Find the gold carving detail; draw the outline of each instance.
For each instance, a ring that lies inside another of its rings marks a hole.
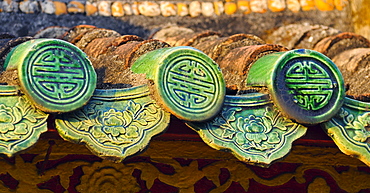
[[[73,159],[69,161],[61,162],[54,167],[40,171],[40,164],[44,163],[48,146],[46,140],[40,140],[34,149],[26,152],[37,156],[29,163],[17,155],[13,164],[0,157],[0,174],[8,173],[19,182],[16,192],[50,192],[50,190],[38,189],[37,184],[43,183],[55,176],[60,176],[60,184],[67,190],[70,185],[70,178],[74,173],[74,168],[82,167],[83,174],[80,178],[81,182],[74,188],[81,192],[88,192],[92,190],[99,192],[103,189],[111,193],[121,192],[124,187],[126,192],[140,192],[140,186],[132,173],[137,170],[141,171],[140,178],[145,184],[148,189],[152,188],[156,180],[171,186],[178,188],[179,192],[194,192],[194,184],[204,177],[214,183],[215,187],[210,193],[223,192],[228,189],[233,182],[238,182],[247,192],[250,187],[251,178],[258,183],[271,187],[283,185],[294,179],[299,184],[309,183],[308,191],[316,191],[320,187],[323,192],[327,192],[329,188],[328,183],[325,179],[318,176],[309,182],[306,175],[310,170],[317,170],[328,174],[337,184],[339,188],[347,192],[358,192],[364,189],[370,189],[370,173],[358,170],[358,167],[367,167],[356,159],[348,158],[349,163],[345,160],[348,156],[342,155],[337,148],[304,147],[302,150],[296,149],[281,163],[289,164],[285,160],[297,166],[291,172],[283,172],[269,178],[265,178],[255,171],[252,166],[243,163],[232,157],[228,159],[218,152],[206,146],[202,146],[202,142],[183,142],[171,141],[172,147],[165,141],[154,141],[143,155],[145,159],[141,161],[116,163],[104,160],[89,161],[81,159]],[[82,156],[92,156],[84,146],[57,140],[49,157],[49,161],[65,159],[70,155],[80,151]],[[338,161],[332,165],[319,163],[315,160],[318,153],[327,153],[331,151],[325,149],[335,149],[329,156]],[[182,165],[172,157],[179,151],[178,145],[182,146],[182,159],[187,160],[188,164]],[[161,164],[173,168],[173,174],[165,173],[154,165]],[[227,169],[231,175],[222,183],[219,177],[223,168]],[[12,191],[0,180],[0,193]],[[203,151],[203,155],[198,154],[198,158],[188,158],[192,152]],[[346,164],[347,169],[339,172],[334,165]],[[213,160],[207,165],[200,165],[199,159]],[[171,156],[160,154],[165,150],[169,150]],[[189,143],[189,146],[184,146],[184,143]],[[297,163],[293,160],[302,160]]]

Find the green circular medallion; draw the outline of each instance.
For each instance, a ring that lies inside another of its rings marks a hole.
[[[314,51],[301,49],[282,53],[276,61],[276,67],[273,72],[272,78],[271,91],[272,98],[286,115],[300,123],[313,124],[319,123],[328,120],[338,112],[343,103],[345,93],[343,79],[340,72],[332,61],[322,54]]]
[[[96,74],[92,66],[85,53],[75,46],[65,41],[53,39],[40,39],[27,42],[17,47],[12,53],[9,63],[17,63],[20,83],[23,90],[39,109],[48,112],[67,112],[72,111],[81,107],[88,102],[94,91],[96,86]]]
[[[203,53],[195,48],[184,46],[179,47],[163,48],[150,52],[140,57],[131,68],[135,73],[145,73],[149,79],[154,81],[154,86],[157,98],[164,108],[180,119],[188,121],[205,121],[217,115],[221,110],[225,96],[225,83],[221,72],[218,66],[213,60]]]
[[[185,48],[179,49],[175,48],[166,52],[170,52],[164,60],[162,61],[158,71],[158,77],[156,85],[163,101],[171,110],[174,115],[184,120],[193,121],[203,121],[213,117],[219,112],[222,106],[225,94],[225,84],[220,70],[217,64],[205,54],[197,50]]]

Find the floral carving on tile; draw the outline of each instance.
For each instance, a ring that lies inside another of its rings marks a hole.
[[[246,117],[236,117],[235,113],[242,110],[242,108],[236,108],[228,109],[222,112],[221,116],[217,117],[212,123],[212,125],[217,127],[220,129],[213,130],[213,134],[226,140],[231,140],[240,148],[246,151],[250,150],[253,151],[265,151],[271,149],[276,148],[283,139],[286,132],[288,132],[289,128],[297,124],[281,116],[279,112],[270,107],[266,107],[263,116],[258,116],[251,114]]]
[[[330,121],[322,123],[323,129],[333,140],[341,151],[346,154],[357,158],[369,166],[370,166],[370,120],[369,103],[367,103],[347,98],[345,98],[344,104],[336,115]]]
[[[370,112],[367,112],[360,115],[356,118],[354,114],[352,114],[348,111],[343,108],[342,107],[338,115],[338,116],[342,118],[342,120],[345,124],[344,128],[346,129],[352,139],[359,142],[366,142],[370,143],[368,140],[370,137]]]
[[[299,124],[293,122],[289,119],[285,118],[280,112],[270,105],[255,106],[247,107],[242,105],[228,106],[226,105],[220,114],[212,120],[205,123],[188,123],[189,126],[196,130],[207,144],[216,149],[225,149],[229,150],[240,160],[257,164],[268,165],[272,162],[283,157],[289,152],[292,142],[305,134],[307,128]]]
[[[76,122],[75,128],[80,131],[85,132],[90,132],[93,137],[100,143],[106,143],[119,144],[132,143],[141,137],[142,133],[140,130],[144,130],[149,128],[158,121],[160,114],[157,114],[158,110],[156,106],[152,103],[144,104],[138,104],[131,100],[130,100],[125,109],[119,110],[112,108],[108,110],[101,110],[103,104],[98,102],[93,102],[81,110],[75,113],[76,117],[71,118],[71,122]]]
[[[38,139],[40,134],[47,130],[46,123],[47,115],[41,111],[35,108],[28,100],[23,97],[12,97],[12,99],[7,101],[4,100],[0,105],[0,153],[4,153],[8,155],[12,155],[22,150],[26,149],[35,143]]]
[[[169,113],[164,112],[149,96],[146,87],[139,87],[126,90],[106,91],[102,90],[101,93],[106,93],[95,95],[91,101],[79,110],[57,116],[56,123],[56,127],[61,136],[66,140],[77,143],[84,143],[93,152],[101,157],[110,159],[116,161],[121,161],[128,156],[141,152],[149,143],[150,139],[154,136],[164,132],[168,125],[169,121]]]

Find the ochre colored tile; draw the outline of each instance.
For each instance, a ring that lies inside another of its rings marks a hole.
[[[55,15],[67,14],[67,7],[65,3],[58,1],[53,1],[53,2],[55,6]]]
[[[286,8],[285,0],[268,0],[268,9],[269,7],[270,11],[275,12],[280,12],[285,10]]]
[[[226,2],[224,6],[225,10],[225,14],[230,15],[231,15],[235,13],[236,13],[237,9],[237,4],[234,2]]]
[[[301,7],[303,11],[307,11],[314,10],[316,9],[315,2],[315,0],[301,0]]]
[[[315,0],[315,4],[317,9],[321,11],[330,11],[334,10],[334,0]]]
[[[238,12],[245,14],[247,14],[251,13],[251,11],[250,2],[246,0],[241,0],[237,1],[237,6]]]
[[[104,16],[111,16],[111,3],[107,1],[100,1],[98,5],[98,9],[99,15]]]
[[[266,0],[250,0],[250,7],[252,12],[261,13],[265,13],[267,10],[267,4]]]
[[[85,7],[85,12],[87,16],[97,15],[98,11],[97,4],[94,2],[88,2],[87,0]]]
[[[225,10],[224,6],[223,1],[217,1],[213,2],[214,4],[215,14],[217,15],[221,15],[223,14]]]
[[[191,17],[196,17],[201,15],[201,5],[200,1],[192,1],[189,5],[189,13]]]
[[[186,3],[177,3],[177,15],[182,16],[184,16],[189,15],[189,11],[188,6]]]
[[[301,8],[299,0],[286,0],[287,8],[291,11],[295,13],[299,12]]]
[[[347,0],[334,0],[334,4],[336,9],[340,11],[342,10],[349,5],[349,1]]]
[[[177,6],[173,3],[165,1],[161,2],[160,1],[160,6],[161,14],[166,17],[171,16],[172,16],[176,15],[177,11]]]
[[[112,16],[119,17],[120,17],[124,16],[123,3],[118,1],[114,2],[113,1],[111,8],[112,12]]]
[[[160,7],[157,3],[146,1],[139,3],[138,7],[140,14],[141,14],[145,16],[150,16],[154,17],[155,16],[159,16],[161,14]]]
[[[138,2],[133,2],[133,4],[131,6],[132,11],[133,15],[140,15],[139,6],[140,3]]]
[[[68,3],[67,8],[68,13],[84,13],[85,9],[85,5],[78,1],[72,1]]]
[[[127,15],[133,15],[133,11],[130,4],[128,3],[124,3],[123,6],[124,14]]]

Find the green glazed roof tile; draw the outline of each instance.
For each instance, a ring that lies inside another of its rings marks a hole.
[[[220,69],[214,61],[202,52],[194,48],[185,46],[179,46],[181,47],[162,48],[143,55],[137,59],[131,68],[132,72],[146,74],[147,78],[153,80],[154,84],[154,94],[157,101],[169,112],[180,119],[188,121],[205,121],[215,116],[220,110],[223,104],[226,89],[224,80]]]
[[[305,134],[307,130],[307,128],[286,118],[275,108],[267,95],[256,93],[238,96],[226,96],[224,105],[222,111],[213,119],[203,123],[188,122],[187,124],[197,132],[206,144],[216,149],[229,151],[242,161],[261,166],[268,166],[274,161],[282,158],[288,154],[292,146],[292,142]]]
[[[10,52],[4,66],[7,70],[18,69],[18,74],[21,88],[31,101],[40,109],[46,112],[68,112],[79,108],[86,104],[93,93],[96,86],[96,74],[92,66],[85,53],[75,46],[62,40],[52,39],[38,39],[28,41],[19,45]]]
[[[0,154],[5,154],[10,157],[14,155],[19,152],[27,149],[36,143],[42,133],[47,131],[47,122],[46,122],[48,115],[41,111],[35,108],[27,98],[27,97],[18,95],[19,91],[19,88],[15,86],[7,86],[1,85],[0,88]]]
[[[316,124],[327,121],[337,113],[342,105],[344,100],[345,93],[343,77],[338,69],[332,61],[321,53],[315,51],[304,49],[295,50],[275,53],[264,56],[255,62],[250,69],[247,79],[247,85],[252,86],[266,86],[269,90],[271,96],[274,103],[285,116],[298,122],[304,124]]]
[[[119,162],[127,157],[138,153],[144,150],[152,137],[165,131],[169,123],[170,117],[169,113],[163,111],[149,96],[149,90],[147,86],[140,86],[127,89],[96,90],[92,98],[87,105],[80,109],[69,113],[64,113],[57,116],[56,121],[56,127],[60,135],[65,139],[72,142],[85,144],[92,152],[101,157],[113,160]]]
[[[348,98],[345,98],[344,104],[341,108],[339,112],[329,121],[321,124],[324,130],[333,140],[341,151],[346,154],[357,158],[369,166],[370,166],[370,132],[369,128],[370,124],[370,103],[362,102]]]

